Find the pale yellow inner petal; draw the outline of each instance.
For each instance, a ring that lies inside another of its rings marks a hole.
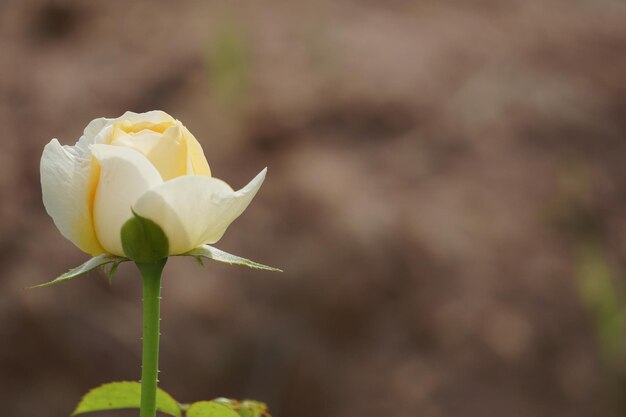
[[[188,159],[188,175],[201,175],[211,177],[211,171],[201,146],[197,140],[186,127],[182,126],[182,133],[187,145]]]
[[[162,132],[153,130],[155,127],[159,129],[164,128],[165,123],[157,125],[151,125],[150,129],[137,130],[135,125],[130,129],[114,128],[112,145],[131,148],[140,152],[148,159],[159,172],[164,181],[187,174],[187,146],[181,135],[179,127],[170,123],[166,130]]]
[[[161,133],[166,132],[164,131],[176,123],[169,121],[164,121],[156,124],[149,121],[145,121],[134,123],[129,122],[131,121],[122,121],[117,126],[120,130],[126,133],[138,133],[144,130],[150,130],[154,132]]]

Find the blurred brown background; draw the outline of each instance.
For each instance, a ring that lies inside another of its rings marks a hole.
[[[626,416],[624,281],[626,266],[626,2],[609,0],[341,1],[202,2],[42,1],[0,1],[0,263],[0,408],[5,416],[67,416],[85,390],[105,382],[138,379],[140,355],[140,283],[134,265],[124,263],[111,285],[98,273],[58,286],[26,292],[25,287],[51,279],[88,258],[60,235],[41,204],[38,165],[43,146],[53,137],[72,145],[92,118],[161,108],[185,123],[201,142],[214,174],[239,188],[266,165],[269,178],[246,213],[233,224],[218,247],[286,270],[282,275],[214,264],[200,270],[192,259],[172,259],[165,270],[160,385],[182,402],[224,396],[267,401],[275,417],[459,417]]]

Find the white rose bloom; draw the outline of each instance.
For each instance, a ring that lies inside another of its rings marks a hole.
[[[124,256],[121,240],[121,228],[135,213],[158,224],[168,238],[170,255],[182,254],[200,246],[218,241],[232,222],[246,209],[263,182],[267,169],[262,170],[251,182],[239,191],[235,191],[223,181],[213,178],[201,146],[192,134],[177,120],[162,111],[153,111],[145,113],[128,112],[116,119],[95,119],[85,128],[84,133],[75,146],[62,146],[55,138],[45,146],[41,161],[41,180],[44,206],[61,233],[83,251],[95,256],[103,253]]]

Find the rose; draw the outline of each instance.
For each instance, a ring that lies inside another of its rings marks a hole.
[[[207,243],[214,243],[220,239],[229,225],[246,209],[265,179],[266,169],[260,172],[248,185],[236,192],[224,182],[212,176],[201,146],[195,138],[179,121],[159,110],[145,113],[128,112],[116,119],[99,118],[90,122],[75,146],[61,146],[56,138],[46,145],[41,160],[41,177],[43,201],[47,211],[62,234],[82,250],[94,256],[104,253],[125,256],[121,240],[121,228],[134,214],[148,219],[159,225],[168,239],[170,255],[181,254]]]

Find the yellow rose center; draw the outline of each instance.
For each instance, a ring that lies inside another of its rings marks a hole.
[[[131,148],[140,152],[152,163],[159,172],[164,181],[188,174],[187,151],[187,144],[183,136],[180,124],[172,121],[165,121],[157,124],[148,122],[131,123],[127,121],[123,121],[114,125],[110,144],[117,146],[123,146]]]
[[[166,129],[170,127],[175,125],[176,123],[172,121],[164,121],[156,124],[148,121],[140,122],[134,124],[128,121],[123,121],[118,124],[119,129],[124,132],[128,134],[135,134],[140,132],[144,130],[148,130],[159,133],[164,133]]]

